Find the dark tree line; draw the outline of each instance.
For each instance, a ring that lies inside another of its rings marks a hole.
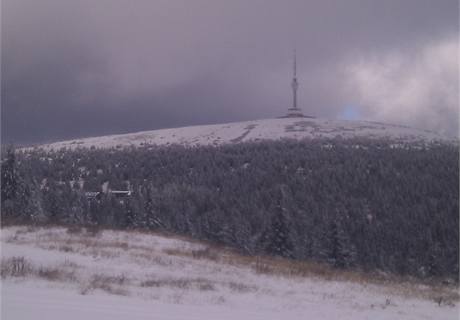
[[[327,262],[339,268],[355,267],[366,270],[380,270],[423,277],[451,277],[458,281],[459,237],[459,147],[451,144],[427,145],[395,145],[390,141],[338,140],[288,141],[247,143],[215,147],[190,148],[178,146],[100,150],[94,149],[63,150],[48,152],[39,149],[25,152],[4,151],[2,161],[2,222],[78,224],[125,228],[162,229],[230,245],[250,254],[270,254],[296,259],[310,259]],[[102,189],[133,190],[132,196],[121,200],[108,194],[98,199],[87,199],[84,192]]]

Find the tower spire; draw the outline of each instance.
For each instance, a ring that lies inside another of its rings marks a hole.
[[[297,91],[298,87],[297,72],[296,49],[294,46],[293,55],[293,77],[291,83],[292,93],[293,95],[292,106],[289,108],[287,114],[282,118],[315,118],[311,116],[305,116],[302,112],[300,108],[298,107],[297,98]]]
[[[294,56],[293,60],[294,68],[294,78],[296,78],[296,50],[294,47]]]
[[[292,86],[293,94],[293,105],[292,107],[293,111],[297,111],[297,95],[298,83],[296,75],[296,49],[294,49],[293,66],[293,77],[291,85]]]
[[[293,77],[291,83],[292,92],[293,94],[292,107],[288,109],[288,112],[287,117],[303,117],[303,115],[297,104],[297,91],[298,87],[297,72],[296,53],[296,49],[294,47],[293,58]]]

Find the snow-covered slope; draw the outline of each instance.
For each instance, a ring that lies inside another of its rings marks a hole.
[[[210,246],[204,243],[191,242],[186,239],[149,233],[106,230],[96,234],[83,231],[69,231],[63,228],[21,227],[1,228],[2,268],[1,319],[89,319],[168,319],[172,320],[187,319],[291,319],[341,319],[345,320],[374,319],[457,319],[459,310],[456,287],[434,287],[401,282],[375,283],[363,277],[342,277],[322,268],[323,276],[316,274],[306,265],[305,274],[295,273],[290,264],[285,265],[281,260],[241,256],[223,248]],[[282,272],[275,272],[274,267],[279,267]]]
[[[337,137],[350,138],[356,137],[375,138],[386,138],[410,142],[415,141],[450,141],[447,137],[433,132],[415,129],[403,126],[364,121],[333,120],[306,118],[280,118],[212,125],[206,125],[148,131],[133,133],[72,140],[43,145],[44,149],[51,149],[87,147],[106,148],[129,146],[138,146],[147,144],[156,145],[163,145],[178,144],[191,146],[208,145],[217,145],[249,141],[272,140],[287,138],[297,139],[308,138],[333,138]]]

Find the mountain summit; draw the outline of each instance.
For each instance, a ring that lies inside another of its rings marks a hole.
[[[145,131],[134,133],[112,135],[71,140],[42,145],[45,149],[51,149],[88,147],[105,148],[150,145],[168,145],[177,144],[191,146],[218,145],[241,142],[286,139],[349,138],[387,139],[403,142],[444,142],[453,141],[449,137],[429,131],[416,129],[404,126],[365,121],[335,120],[311,118],[278,118],[221,124],[193,126],[186,127]]]

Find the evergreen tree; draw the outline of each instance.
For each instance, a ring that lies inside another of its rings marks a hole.
[[[9,146],[6,151],[6,156],[4,160],[2,160],[1,167],[1,193],[2,201],[10,200],[14,200],[16,196],[17,186],[17,181],[18,177],[17,176],[16,163],[15,150],[13,146]]]
[[[332,263],[335,267],[342,268],[346,268],[354,265],[356,255],[356,251],[350,240],[349,236],[344,229],[343,223],[340,217],[336,217],[331,224],[330,234],[331,240],[331,250],[330,259]]]
[[[9,146],[6,151],[6,155],[4,159],[2,159],[1,166],[1,196],[2,218],[12,218],[15,214],[15,208],[17,192],[18,176],[17,177],[16,162],[15,151],[13,146]]]
[[[24,209],[25,214],[32,223],[45,223],[47,220],[43,207],[42,203],[43,203],[41,191],[37,183],[32,183],[30,186],[30,190],[29,197],[27,198],[25,203],[26,205]]]
[[[285,257],[292,257],[293,246],[289,238],[289,229],[286,222],[286,217],[285,208],[278,204],[276,213],[272,219],[270,227],[266,236],[266,241],[268,242],[267,251],[271,254],[278,256]]]

